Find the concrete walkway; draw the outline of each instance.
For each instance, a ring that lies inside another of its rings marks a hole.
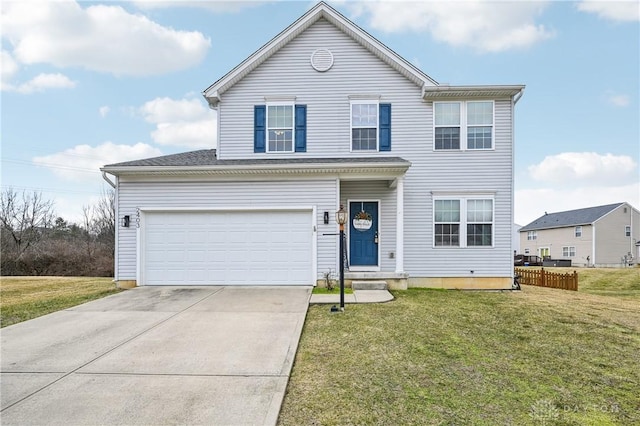
[[[393,300],[394,298],[391,293],[386,290],[353,290],[353,294],[345,294],[345,304],[366,303],[378,303],[387,302]],[[311,294],[310,304],[338,304],[340,298],[339,294]]]
[[[1,425],[161,425],[165,424],[214,425],[274,425],[277,420],[308,307],[312,287],[141,287],[5,328],[1,332]]]

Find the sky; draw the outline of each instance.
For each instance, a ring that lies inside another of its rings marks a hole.
[[[205,103],[201,92],[315,5],[310,1],[234,2],[206,1],[155,1],[104,2],[48,1],[4,1],[0,2],[1,64],[1,188],[41,192],[46,199],[54,200],[57,215],[71,221],[80,221],[83,206],[92,205],[108,187],[98,168],[107,164],[205,148],[216,148],[216,115]],[[526,84],[525,92],[515,108],[515,222],[523,226],[547,212],[554,212],[625,201],[640,209],[640,2],[548,1],[479,2],[443,1],[406,2],[402,1],[333,1],[329,4],[438,82],[459,85]]]

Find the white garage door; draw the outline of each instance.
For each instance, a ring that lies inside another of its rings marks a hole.
[[[312,211],[234,211],[230,212],[150,212],[145,214],[143,229],[142,282],[146,285],[310,285],[312,280]]]

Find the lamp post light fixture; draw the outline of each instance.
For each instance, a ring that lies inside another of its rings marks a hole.
[[[340,205],[340,209],[336,213],[336,221],[339,225],[339,268],[340,272],[339,276],[340,282],[340,310],[344,312],[344,244],[344,226],[348,218],[347,211],[345,210],[343,205]]]

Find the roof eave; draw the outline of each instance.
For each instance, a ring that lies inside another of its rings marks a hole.
[[[242,175],[265,174],[289,174],[346,173],[377,173],[398,176],[404,174],[411,167],[411,162],[392,162],[386,163],[373,162],[369,163],[343,163],[339,164],[329,163],[274,164],[228,165],[186,166],[105,166],[99,170],[117,176],[124,175]]]
[[[425,86],[423,89],[423,99],[428,101],[465,98],[512,98],[520,94],[524,89],[526,85],[485,85],[463,86],[457,86],[441,85],[439,86]]]

